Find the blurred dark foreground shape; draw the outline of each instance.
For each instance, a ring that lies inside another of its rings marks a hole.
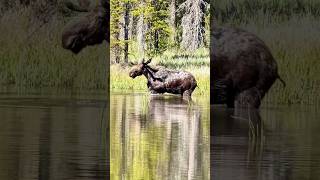
[[[210,67],[211,81],[210,79],[211,104],[227,104],[228,108],[241,107],[259,108],[262,100],[277,78],[285,85],[284,81],[280,78],[276,61],[273,57],[269,49],[262,40],[253,34],[237,28],[213,26],[215,25],[212,21],[211,26],[211,47],[210,56],[211,60]]]
[[[85,15],[75,20],[71,21],[69,25],[66,26],[62,34],[62,44],[64,48],[70,50],[76,54],[80,52],[84,47],[92,45],[101,44],[104,40],[109,42],[109,15],[110,9],[109,11],[110,6],[109,2],[105,0],[100,0],[98,4],[93,9],[85,8],[74,8],[74,6],[71,6],[73,10],[78,11],[89,11]]]

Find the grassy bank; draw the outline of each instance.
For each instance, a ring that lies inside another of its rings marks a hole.
[[[67,21],[72,20],[69,18],[67,19],[55,13],[48,22],[43,24],[41,20],[33,16],[33,8],[22,7],[18,9],[13,9],[6,12],[0,18],[0,86],[7,86],[19,88],[45,88],[50,87],[55,88],[80,89],[106,89],[107,85],[106,81],[107,61],[106,49],[105,45],[85,48],[79,55],[74,55],[70,52],[62,48],[61,43],[61,32]]]
[[[163,55],[153,58],[151,65],[160,65],[170,69],[179,70],[185,70],[193,74],[197,80],[198,86],[193,93],[196,95],[209,95],[210,91],[210,66],[209,49],[199,49],[196,53],[191,53],[183,52],[178,50],[176,51],[174,50],[166,51]],[[110,73],[111,91],[138,91],[147,92],[146,78],[143,76],[138,77],[134,79],[131,79],[128,74],[131,67],[124,67],[120,65],[112,64]],[[137,60],[131,60],[137,62],[140,60],[136,59]]]

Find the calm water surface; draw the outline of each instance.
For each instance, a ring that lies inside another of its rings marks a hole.
[[[320,179],[320,113],[319,108],[313,107],[274,107],[270,106],[261,108],[259,112],[246,109],[238,110],[227,110],[223,107],[213,106],[211,112],[211,132],[213,136],[211,136],[211,167],[212,179],[219,180],[291,180],[316,180]]]
[[[31,96],[16,96],[12,94],[5,95],[3,93],[0,98],[0,119],[1,123],[0,128],[0,179],[6,179],[10,180],[19,179],[107,179],[109,173],[107,170],[108,166],[107,125],[106,102],[105,97],[85,96],[80,98],[55,96],[40,96],[35,94]]]
[[[210,163],[210,145],[209,140],[210,134],[209,113],[209,99],[200,99],[194,98],[194,102],[188,102],[183,100],[179,97],[166,95],[156,96],[151,96],[143,94],[112,94],[111,97],[110,139],[111,179],[135,179],[139,180],[164,179],[209,179],[210,173],[209,165]]]

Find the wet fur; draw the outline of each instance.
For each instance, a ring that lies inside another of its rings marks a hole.
[[[227,104],[228,107],[243,106],[247,106],[257,108],[261,105],[261,101],[276,79],[280,78],[278,74],[277,64],[270,51],[263,41],[253,34],[237,28],[219,27],[215,27],[211,35],[211,42],[212,42],[210,54],[211,60],[211,85],[211,104]]]
[[[185,97],[191,97],[192,94],[195,88],[197,87],[197,83],[194,77],[191,73],[184,71],[180,71],[170,70],[162,67],[158,68],[153,68],[148,65],[144,64],[139,64],[132,67],[132,68],[129,74],[130,77],[134,78],[137,76],[144,75],[147,79],[147,86],[150,92],[154,94],[164,93],[179,94]]]

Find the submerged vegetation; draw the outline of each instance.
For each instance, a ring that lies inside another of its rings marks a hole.
[[[213,4],[213,16],[218,24],[240,27],[254,33],[264,41],[270,49],[278,64],[279,74],[286,82],[286,87],[283,87],[277,80],[265,98],[263,103],[280,104],[305,104],[316,105],[320,104],[320,98],[318,94],[320,91],[320,78],[319,71],[320,65],[319,61],[320,57],[320,2],[315,0],[283,0],[279,1],[269,0],[257,0],[253,1],[247,0],[230,0],[226,1],[216,1]]]

